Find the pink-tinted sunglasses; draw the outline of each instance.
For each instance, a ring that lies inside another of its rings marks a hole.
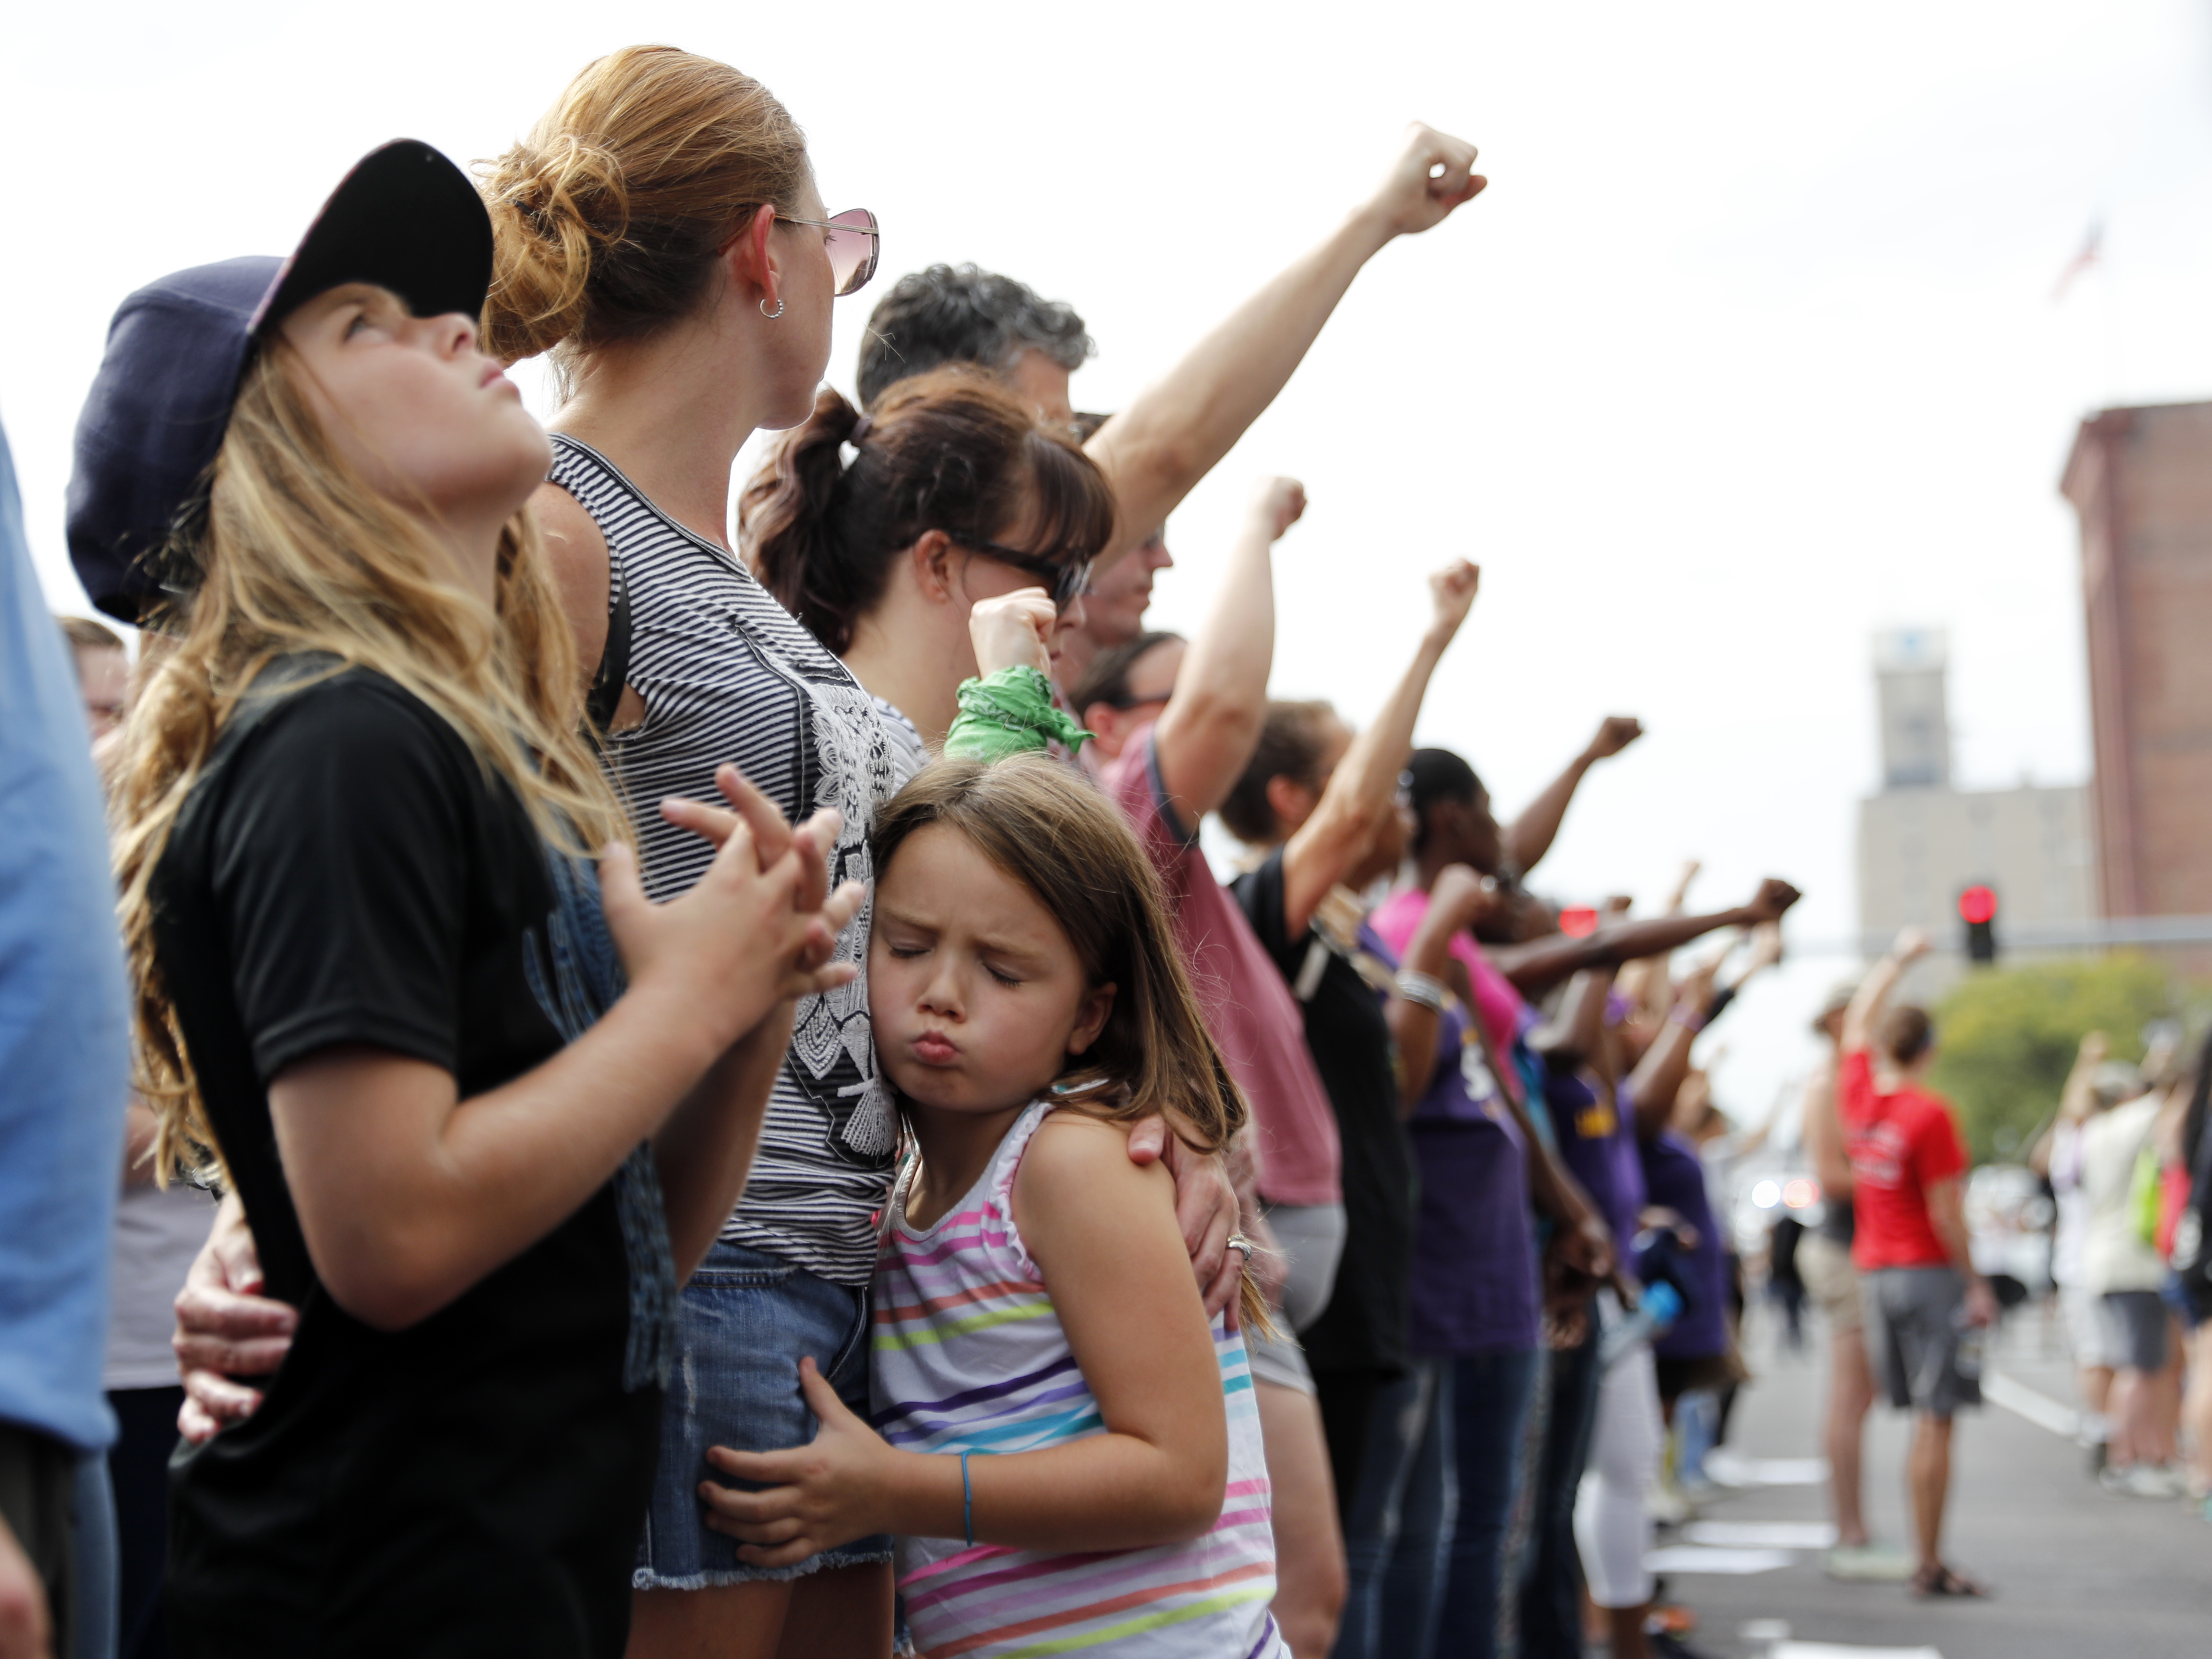
[[[824,240],[836,285],[834,293],[840,297],[854,293],[866,284],[877,268],[879,249],[879,230],[874,215],[866,209],[853,209],[838,213],[825,222],[801,219],[778,212],[774,216],[778,222],[825,229],[829,234]]]

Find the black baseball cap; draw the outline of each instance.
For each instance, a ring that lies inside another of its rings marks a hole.
[[[201,498],[254,345],[301,304],[343,283],[367,282],[397,292],[416,316],[481,315],[493,268],[490,220],[471,179],[436,149],[403,138],[371,151],[338,184],[289,258],[245,257],[176,272],[141,288],[119,306],[75,435],[75,465],[67,495],[67,540],[72,562],[92,602],[105,613],[132,624],[165,593],[189,592],[201,575],[189,552],[171,546],[179,514]]]

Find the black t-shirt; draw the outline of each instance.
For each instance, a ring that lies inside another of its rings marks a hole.
[[[1395,1374],[1405,1369],[1417,1189],[1411,1146],[1401,1117],[1391,1035],[1383,1011],[1383,999],[1347,957],[1329,947],[1311,927],[1293,940],[1286,937],[1282,850],[1278,848],[1258,868],[1238,878],[1231,886],[1261,942],[1293,989],[1300,988],[1316,945],[1322,951],[1318,979],[1302,1004],[1306,1040],[1338,1121],[1346,1232],[1334,1292],[1324,1315],[1299,1336],[1315,1370],[1365,1370]]]
[[[301,1310],[296,1340],[256,1414],[173,1462],[169,1595],[176,1651],[189,1655],[619,1656],[626,1643],[630,1573],[654,1467],[661,1400],[658,1386],[623,1387],[632,1282],[613,1180],[552,1232],[432,1316],[396,1334],[376,1331],[341,1310],[318,1281],[283,1176],[265,1090],[287,1066],[337,1044],[368,1044],[447,1068],[467,1098],[544,1062],[562,1045],[557,1014],[532,988],[551,984],[552,887],[544,848],[521,804],[435,713],[385,677],[353,669],[270,698],[264,690],[330,669],[327,660],[293,659],[273,668],[240,705],[180,812],[153,879],[155,951],[211,1121],[254,1231],[270,1292]]]

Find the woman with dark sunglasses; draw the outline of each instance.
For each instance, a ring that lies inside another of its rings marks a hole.
[[[1062,628],[1080,626],[1087,573],[1115,530],[1115,503],[1103,473],[1066,434],[1042,423],[1017,395],[979,371],[952,365],[901,383],[866,417],[832,389],[819,393],[812,416],[785,438],[740,495],[739,544],[764,585],[826,647],[838,654],[920,755],[941,744],[958,711],[957,691],[962,681],[1008,665],[978,662],[969,621],[977,605],[1024,590],[1051,601],[1056,617],[1047,631],[1048,653]]]

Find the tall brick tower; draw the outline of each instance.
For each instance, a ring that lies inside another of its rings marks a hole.
[[[2082,422],[2060,484],[2080,516],[2094,751],[2094,803],[2102,908],[2108,917],[2212,915],[2212,402],[2108,410]]]

